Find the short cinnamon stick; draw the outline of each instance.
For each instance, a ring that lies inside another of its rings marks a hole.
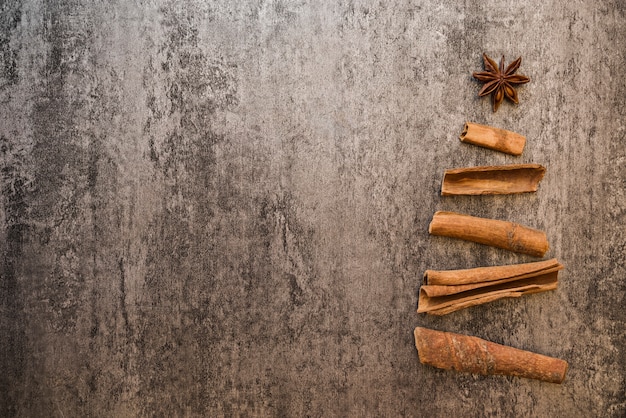
[[[517,164],[501,166],[484,166],[446,170],[443,178],[441,195],[472,195],[495,194],[509,194],[531,192],[535,192],[545,173],[545,168],[538,164]]]
[[[564,267],[555,259],[538,262],[512,265],[441,271],[429,270],[425,271],[423,284],[420,289],[419,298],[418,313],[425,313],[437,315],[444,315],[465,308],[482,304],[503,298],[512,297],[519,297],[525,294],[541,292],[556,289],[558,282],[558,271]]]
[[[509,131],[485,125],[475,124],[477,123],[466,122],[463,131],[460,136],[460,141],[514,155],[521,155],[525,144],[526,138],[519,134]]]
[[[438,211],[434,215],[429,227],[429,234],[456,238],[501,248],[520,253],[541,257],[545,254],[549,247],[547,238],[544,232],[514,223],[505,221],[475,217],[452,212]]]
[[[421,363],[443,369],[485,375],[505,375],[536,379],[553,383],[562,383],[568,368],[567,361],[487,341],[477,337],[438,331],[417,327],[414,331],[415,343]]]

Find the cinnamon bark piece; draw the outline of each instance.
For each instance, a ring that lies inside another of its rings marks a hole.
[[[541,292],[556,289],[558,282],[558,271],[564,267],[555,259],[538,262],[504,266],[482,267],[471,269],[439,271],[427,270],[424,275],[424,279],[419,295],[418,313],[425,313],[437,315],[444,315],[465,308],[509,297],[519,297],[525,294]]]
[[[452,212],[438,211],[434,215],[429,227],[429,234],[456,238],[505,249],[538,257],[543,257],[549,247],[547,238],[544,232],[511,222],[492,219],[481,218]]]
[[[522,377],[540,380],[553,383],[562,383],[568,368],[567,361],[495,343],[476,337],[432,330],[426,328],[418,327],[414,331],[415,343],[421,363],[443,369],[485,375],[505,375]]]
[[[525,146],[526,138],[523,136],[514,132],[501,129],[485,125],[475,124],[477,123],[466,122],[463,131],[460,135],[460,141],[514,155],[521,155]]]
[[[484,166],[446,170],[444,174],[441,193],[443,196],[450,195],[472,195],[495,194],[509,194],[529,192],[535,192],[545,173],[545,167],[538,164],[514,164],[516,165],[493,166]]]

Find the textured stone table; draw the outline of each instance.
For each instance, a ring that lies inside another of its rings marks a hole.
[[[401,416],[424,417],[471,416],[623,417],[626,413],[626,340],[624,304],[626,272],[626,9],[622,1],[525,2],[349,1],[181,1],[7,0],[0,3],[0,166],[2,170],[0,317],[0,415],[24,417],[225,416],[260,417]],[[518,222],[546,231],[551,247],[546,257],[555,257],[565,265],[557,291],[483,305],[439,318],[416,315],[417,293],[424,269],[465,268],[536,260],[483,246],[428,235],[427,226],[435,210],[449,210]],[[471,335],[568,360],[571,368],[562,386],[511,377],[480,377],[437,370],[419,363],[411,332],[416,325]],[[444,168],[529,162],[544,164],[548,171],[537,193],[517,196],[439,197]],[[479,99],[471,72],[481,70],[483,50],[495,58],[524,58],[519,71],[533,80],[519,89],[520,105],[505,102],[494,114],[488,99]],[[461,143],[457,138],[467,120],[512,130],[528,136],[523,156],[513,157]]]

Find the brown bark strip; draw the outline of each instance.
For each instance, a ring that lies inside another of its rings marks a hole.
[[[456,238],[505,249],[538,257],[542,257],[550,247],[544,232],[507,221],[481,218],[452,212],[438,211],[434,215],[429,227],[429,234]]]
[[[567,361],[487,341],[477,337],[438,331],[417,327],[414,331],[415,343],[421,363],[443,369],[485,375],[505,375],[522,377],[540,380],[553,383],[562,383],[568,368]]]
[[[465,308],[509,297],[519,297],[525,294],[541,292],[556,289],[558,282],[558,271],[564,267],[555,259],[541,262],[460,270],[438,271],[427,270],[424,275],[424,283],[420,288],[418,308],[417,312],[438,315],[444,315]]]
[[[520,264],[499,266],[481,267],[468,269],[448,270],[427,270],[424,274],[425,283],[432,285],[459,285],[466,284],[490,282],[508,278],[512,278],[521,279],[539,273],[547,273],[553,271],[561,270],[563,267],[555,258],[547,260],[536,262]]]
[[[509,194],[531,192],[535,192],[545,173],[545,168],[537,164],[515,164],[517,165],[494,166],[485,166],[445,170],[442,186],[441,195],[473,195],[496,194]]]
[[[463,131],[460,136],[460,141],[502,152],[514,155],[521,155],[525,145],[526,138],[517,133],[489,126],[466,122]]]

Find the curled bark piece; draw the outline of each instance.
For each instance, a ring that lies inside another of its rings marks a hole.
[[[515,164],[517,165],[494,166],[484,166],[446,170],[444,174],[441,195],[472,195],[495,194],[510,194],[536,191],[539,183],[545,174],[545,168],[538,164]]]
[[[514,155],[521,155],[525,145],[526,138],[519,134],[509,131],[489,126],[466,122],[463,131],[460,136],[460,141]]]
[[[536,379],[553,383],[563,383],[568,366],[566,361],[519,349],[490,342],[477,337],[438,331],[417,327],[414,331],[415,343],[421,363],[443,369],[485,375],[508,375]]]
[[[510,265],[482,267],[468,269],[448,270],[427,270],[424,275],[425,279],[425,284],[446,286],[490,283],[499,282],[504,279],[520,279],[533,276],[531,275],[543,274],[563,269],[563,267],[555,258],[547,260],[529,263]]]
[[[432,270],[427,270],[424,275],[424,282],[420,289],[418,308],[417,312],[438,315],[444,315],[464,308],[481,304],[508,297],[519,297],[525,294],[541,292],[556,289],[558,282],[558,271],[564,267],[555,259],[540,262],[459,270],[436,271]]]
[[[456,238],[501,248],[538,257],[542,257],[549,248],[547,238],[544,232],[520,225],[512,222],[481,218],[452,212],[438,211],[434,215],[429,227],[429,234]]]

